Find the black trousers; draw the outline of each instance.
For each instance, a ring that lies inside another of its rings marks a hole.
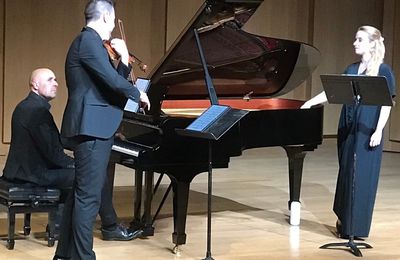
[[[61,224],[60,237],[56,251],[56,255],[64,257],[70,257],[74,260],[86,260],[97,259],[93,250],[93,236],[92,232],[97,214],[107,209],[105,206],[107,199],[110,199],[110,204],[112,207],[111,197],[102,196],[103,193],[110,193],[109,189],[109,185],[104,185],[107,180],[107,167],[113,142],[113,138],[107,139],[98,139],[92,138],[92,139],[80,141],[74,148],[75,168],[75,180],[72,187],[72,191],[66,200],[63,219]],[[103,226],[105,221],[109,221],[102,218]]]
[[[53,169],[51,170],[47,170],[42,179],[40,185],[43,186],[47,186],[59,188],[61,191],[61,196],[60,201],[59,208],[55,216],[50,216],[55,222],[57,227],[61,223],[63,214],[64,205],[72,189],[75,177],[75,169]],[[101,198],[101,204],[99,214],[101,221],[102,226],[109,226],[117,224],[118,220],[112,201],[112,194],[108,180],[108,178],[105,178],[104,186],[102,191]]]

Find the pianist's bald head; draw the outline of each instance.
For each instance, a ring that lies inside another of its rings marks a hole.
[[[50,100],[56,97],[58,84],[56,78],[56,77],[53,71],[47,68],[39,68],[37,69],[36,69],[32,72],[30,77],[29,84],[31,91],[44,98],[47,100]]]

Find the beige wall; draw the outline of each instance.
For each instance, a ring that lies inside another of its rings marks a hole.
[[[166,51],[170,47],[181,32],[195,14],[204,1],[202,0],[190,0],[192,1],[184,0],[167,0],[167,16],[166,39]]]
[[[52,111],[58,124],[64,108],[66,97],[66,93],[64,75],[64,62],[66,53],[73,36],[79,31],[83,24],[82,10],[83,6],[79,1],[45,0],[40,1],[36,0],[7,0],[6,5],[5,19],[4,64],[4,115],[3,119],[5,124],[3,138],[3,142],[9,142],[11,133],[10,128],[11,115],[15,106],[22,98],[26,96],[29,90],[28,83],[30,72],[37,67],[49,67],[54,71],[60,84],[57,98],[52,103]]]
[[[3,119],[3,108],[4,100],[3,95],[4,87],[3,89],[4,63],[0,62],[0,124],[0,140],[1,138],[0,147],[0,155],[2,155],[6,153],[8,149],[7,150],[7,146],[3,144],[3,140],[2,138],[3,134],[3,130],[5,126],[5,123]],[[3,35],[4,29],[4,0],[1,0],[0,3],[0,61],[4,61],[3,60],[4,54],[4,33]]]
[[[243,30],[259,35],[264,35],[276,38],[287,39],[312,44],[312,13],[309,12],[313,2],[309,0],[265,0],[258,9],[256,13],[246,25]],[[309,89],[311,81],[308,81],[303,84],[291,92],[282,97],[287,98],[305,99],[306,97],[307,85]]]
[[[148,74],[161,58],[164,55],[166,18],[166,0],[117,0],[116,12],[117,18],[120,18],[123,22],[125,28],[126,40],[128,45],[129,51],[145,63],[149,67],[147,71],[143,72],[136,66],[134,66],[134,74],[143,76]],[[117,24],[113,34],[114,37],[121,37],[118,26]]]
[[[399,96],[400,92],[400,48],[398,43],[400,39],[400,5],[399,1],[395,0],[386,0],[385,3],[384,28],[385,38],[385,43],[387,48],[387,52],[385,61],[392,65],[394,72],[397,77],[397,99],[396,97],[397,106],[392,108],[391,117],[388,126],[385,130],[385,138],[386,140],[385,145],[387,150],[400,151],[400,108],[399,104],[400,100]]]
[[[316,0],[265,0],[258,11],[245,27],[247,31],[258,34],[310,43],[318,48],[322,55],[321,63],[309,81],[284,97],[306,99],[321,91],[320,74],[327,73],[341,73],[346,65],[356,60],[352,46],[355,30],[360,24],[371,24],[383,29],[388,53],[386,61],[393,67],[400,83],[400,49],[393,44],[400,39],[400,4],[395,0],[359,0],[355,1],[339,0],[334,1]],[[11,114],[17,102],[28,93],[27,80],[32,69],[41,66],[50,66],[58,77],[60,88],[58,97],[53,102],[52,111],[58,124],[60,123],[66,99],[64,72],[65,54],[70,43],[84,24],[82,10],[87,0],[0,0],[0,84],[0,113],[2,125],[0,132],[2,139],[0,146],[0,154],[7,152],[7,144],[10,139],[10,122]],[[117,17],[123,20],[129,49],[152,68],[163,55],[165,49],[169,47],[203,1],[199,0],[117,0]],[[336,134],[336,129],[339,107],[327,104],[325,114],[324,133],[328,135]],[[398,105],[394,111],[386,136],[394,140],[400,140],[400,109]],[[135,73],[141,75],[146,74],[135,68]],[[113,36],[119,37],[118,27]]]
[[[16,104],[28,94],[28,79],[31,71],[38,67],[50,67],[56,74],[59,84],[58,97],[52,101],[52,110],[56,123],[60,126],[62,115],[67,98],[64,75],[64,64],[66,53],[71,42],[84,25],[83,10],[87,0],[0,0],[0,11],[1,24],[0,28],[4,34],[0,33],[1,54],[0,72],[0,90],[1,106],[0,110],[2,125],[0,132],[1,139],[0,148],[0,154],[4,154],[8,149],[7,144],[10,140],[11,134],[10,123],[13,110]],[[165,31],[165,17],[166,0],[119,0],[116,7],[117,17],[123,20],[129,51],[142,60],[149,66],[149,71],[164,53]],[[121,37],[117,26],[114,32],[114,37]],[[135,74],[144,75],[138,68],[134,66]]]

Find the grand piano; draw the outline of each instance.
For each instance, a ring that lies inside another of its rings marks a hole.
[[[304,101],[276,98],[297,87],[308,78],[316,67],[320,56],[318,50],[306,44],[247,33],[241,29],[263,1],[259,0],[206,0],[171,47],[149,75],[151,82],[148,92],[152,108],[144,114],[126,112],[115,140],[109,168],[112,175],[117,162],[136,170],[136,194],[134,224],[135,228],[143,228],[146,235],[152,235],[154,231],[150,215],[152,193],[153,173],[164,173],[170,178],[173,192],[173,209],[174,231],[171,236],[176,247],[187,243],[185,230],[190,183],[196,175],[208,171],[208,141],[178,135],[175,129],[184,129],[206,109],[211,106],[204,78],[204,74],[193,31],[197,30],[206,62],[220,103],[236,109],[249,110],[248,114],[229,130],[223,137],[213,144],[212,168],[227,168],[231,157],[240,156],[243,150],[260,147],[282,146],[287,153],[289,168],[289,209],[292,202],[299,202],[302,175],[303,161],[307,151],[315,150],[322,140],[323,107],[319,106],[308,109],[299,109]],[[142,172],[146,177],[145,182],[144,217],[140,216],[139,210],[142,190]],[[268,175],[268,164],[265,171]]]

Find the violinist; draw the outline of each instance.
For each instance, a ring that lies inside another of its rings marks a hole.
[[[129,54],[125,42],[121,39],[114,39],[110,41],[111,46],[121,56],[117,68],[110,63],[108,53],[103,44],[103,40],[109,40],[115,24],[114,0],[90,0],[84,10],[86,25],[72,43],[67,54],[65,65],[66,82],[68,90],[68,98],[62,121],[61,133],[65,146],[72,150],[74,154],[75,170],[75,179],[71,199],[66,202],[58,246],[54,259],[79,259],[92,260],[96,258],[93,248],[93,237],[92,232],[101,201],[101,191],[105,182],[107,166],[113,142],[113,137],[122,119],[123,110],[113,102],[116,96],[123,96],[140,103],[145,108],[150,108],[150,103],[146,94],[142,93],[127,80],[130,71]]]

